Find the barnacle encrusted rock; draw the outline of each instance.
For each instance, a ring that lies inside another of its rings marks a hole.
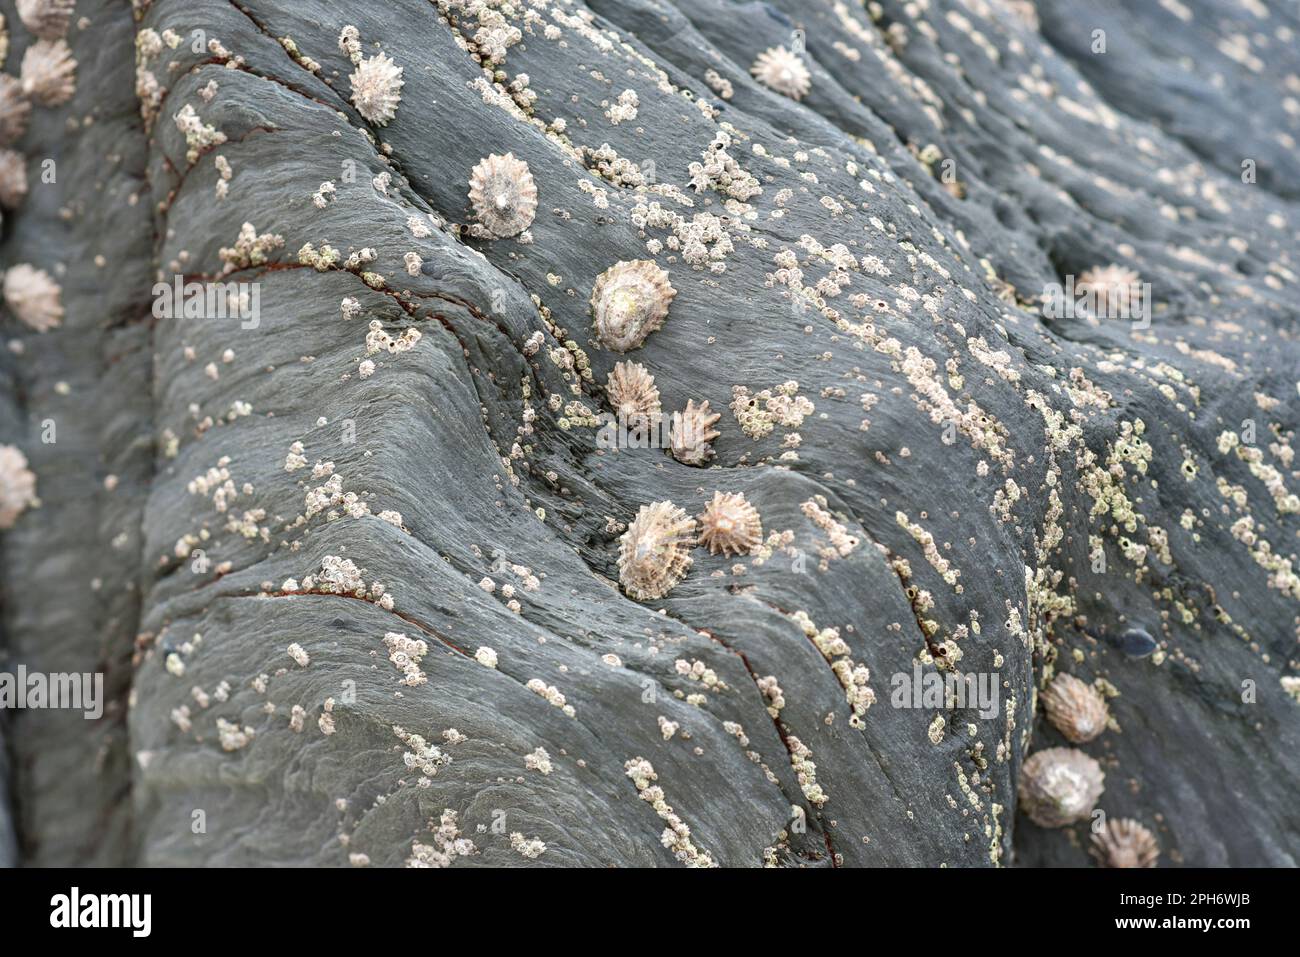
[[[403,67],[398,66],[385,54],[381,53],[365,59],[358,64],[356,69],[350,76],[353,104],[367,121],[383,126],[394,119],[401,95]]]
[[[17,9],[19,17],[26,28],[38,37],[45,40],[56,40],[65,36],[75,7],[75,0],[17,0]]]
[[[1097,689],[1068,673],[1059,673],[1043,693],[1041,700],[1049,720],[1071,743],[1080,744],[1093,740],[1105,730],[1109,716],[1106,701]]]
[[[615,413],[630,429],[639,431],[657,423],[661,415],[660,396],[653,377],[643,365],[628,361],[617,363],[607,378],[606,392]]]
[[[1138,272],[1112,263],[1108,265],[1090,268],[1079,276],[1075,289],[1077,295],[1095,297],[1096,305],[1108,316],[1129,315],[1139,306],[1140,288],[1140,278]]]
[[[1139,822],[1130,818],[1109,819],[1102,831],[1092,834],[1090,851],[1102,868],[1155,868],[1159,855],[1159,846],[1153,834]]]
[[[765,86],[794,100],[798,101],[809,92],[811,85],[811,74],[801,58],[784,46],[776,46],[768,49],[761,53],[750,68],[751,74]]]
[[[641,346],[650,334],[662,327],[676,293],[669,281],[669,273],[650,260],[621,261],[598,276],[591,295],[595,337],[605,347],[620,354]]]
[[[0,530],[12,527],[17,518],[26,508],[37,503],[35,491],[36,476],[30,469],[25,455],[13,445],[0,445]]]
[[[695,543],[696,520],[670,501],[658,501],[641,507],[636,517],[621,537],[618,562],[620,583],[628,597],[641,601],[661,598],[680,582],[694,562],[689,551]]]
[[[700,527],[699,541],[713,554],[720,552],[725,556],[736,554],[748,554],[762,543],[762,528],[760,515],[755,507],[747,501],[743,493],[724,493],[719,491],[714,493],[713,498],[699,517]]]
[[[1021,771],[1018,792],[1021,807],[1031,820],[1043,827],[1060,827],[1088,818],[1104,788],[1104,773],[1096,760],[1078,749],[1058,747],[1037,751],[1024,761]]]
[[[503,155],[491,154],[474,166],[469,181],[469,198],[482,229],[492,238],[505,238],[517,235],[527,229],[533,223],[538,203],[537,187],[526,162],[518,159],[510,152]]]
[[[694,466],[701,466],[715,456],[711,442],[721,434],[712,427],[721,417],[720,413],[711,412],[708,399],[697,405],[694,400],[688,400],[686,409],[682,412],[673,412],[670,433],[670,454],[681,463]]]
[[[23,136],[26,131],[32,107],[30,102],[24,93],[19,80],[7,74],[0,74],[0,146],[8,146]]]
[[[12,267],[5,273],[3,283],[3,297],[10,310],[25,324],[38,332],[45,332],[59,325],[64,314],[60,286],[44,271],[27,264],[19,264]]]
[[[75,92],[75,76],[77,64],[66,41],[61,40],[41,40],[29,47],[24,54],[21,67],[21,83],[23,92],[36,103],[45,107],[57,106],[69,100]]]
[[[12,149],[0,148],[0,205],[7,209],[15,209],[21,206],[26,197],[28,189],[26,170],[26,157],[21,153]]]

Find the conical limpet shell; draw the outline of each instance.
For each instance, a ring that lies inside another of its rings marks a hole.
[[[635,600],[648,600],[662,598],[683,578],[693,563],[689,550],[694,544],[695,520],[669,500],[643,505],[620,539],[619,578],[625,593]]]
[[[36,477],[29,467],[25,455],[13,445],[0,445],[0,530],[12,527],[16,519],[26,508],[37,502],[35,491]]]
[[[64,313],[60,300],[61,288],[46,273],[27,264],[19,264],[12,267],[5,273],[3,283],[3,297],[10,310],[26,325],[40,333],[59,326]]]
[[[40,40],[25,51],[21,67],[21,83],[23,92],[36,103],[45,107],[53,107],[64,103],[75,94],[75,73],[77,64],[65,40]]]
[[[527,229],[534,219],[538,203],[537,187],[526,162],[515,158],[511,152],[503,155],[491,154],[473,167],[469,181],[469,198],[482,229],[492,238],[506,238],[517,235]]]
[[[350,77],[352,88],[352,102],[364,119],[381,127],[393,119],[401,99],[400,91],[404,84],[402,77],[403,69],[384,53],[362,60]]]
[[[662,415],[659,392],[654,383],[654,378],[643,365],[627,361],[617,363],[614,369],[608,376],[606,390],[609,401],[615,412],[630,429],[639,431],[657,423]]]
[[[591,299],[596,339],[606,348],[621,353],[640,347],[651,333],[662,327],[676,292],[669,282],[669,273],[650,260],[620,261],[601,274],[594,284]]]
[[[1023,764],[1018,790],[1020,806],[1033,821],[1043,827],[1059,827],[1088,818],[1104,788],[1104,773],[1096,760],[1078,749],[1059,747],[1034,752]]]
[[[1041,699],[1049,721],[1072,743],[1081,744],[1094,739],[1106,729],[1109,715],[1106,703],[1101,694],[1092,686],[1067,673],[1057,675],[1043,694]]]
[[[710,442],[721,434],[711,427],[721,418],[720,414],[711,412],[709,402],[705,399],[698,407],[693,400],[689,400],[685,412],[673,412],[670,433],[670,455],[683,464],[701,466],[715,455]]]
[[[1109,819],[1101,832],[1093,834],[1091,852],[1103,868],[1154,868],[1159,856],[1159,846],[1153,834],[1135,819]]]
[[[714,555],[720,551],[725,556],[736,554],[750,554],[762,541],[762,529],[760,516],[756,508],[747,501],[743,493],[729,493],[715,492],[714,497],[699,518],[701,531],[698,540]]]
[[[1095,297],[1095,303],[1108,317],[1129,316],[1141,305],[1140,278],[1138,272],[1113,264],[1090,268],[1080,275],[1075,286],[1075,295]]]
[[[807,94],[811,86],[811,75],[807,67],[796,54],[782,46],[768,48],[759,56],[751,67],[750,72],[759,82],[771,89],[797,101]]]
[[[75,7],[75,0],[17,0],[17,10],[20,19],[28,30],[41,39],[56,40],[65,36]]]
[[[19,80],[7,74],[0,73],[0,146],[8,146],[23,136],[26,131],[31,110],[31,103],[24,94]]]
[[[26,157],[17,151],[9,149],[0,149],[0,206],[9,209],[15,209],[22,205],[28,190],[26,170]]]

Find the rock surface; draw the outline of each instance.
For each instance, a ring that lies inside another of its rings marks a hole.
[[[1297,417],[1299,17],[1283,3],[948,0],[851,4],[829,0],[524,2],[269,0],[79,0],[70,33],[78,90],[66,105],[36,108],[23,139],[30,193],[4,220],[3,263],[43,267],[62,286],[63,324],[38,334],[6,310],[0,370],[0,439],[25,451],[40,499],[1,534],[5,660],[39,671],[103,672],[109,704],[98,722],[67,711],[11,711],[5,724],[16,848],[0,852],[32,864],[777,866],[1086,864],[1089,823],[1042,830],[1016,811],[1019,768],[1032,750],[1069,744],[1035,709],[1036,694],[1060,671],[1103,689],[1113,727],[1082,747],[1106,772],[1101,813],[1140,820],[1159,840],[1162,864],[1295,866],[1300,855],[1300,701],[1299,477],[1292,454]],[[668,499],[697,517],[717,492],[742,492],[760,513],[765,543],[752,556],[694,551],[685,578],[662,599],[634,602],[619,589],[619,537],[643,505]],[[665,414],[705,400],[722,416],[707,467],[684,466],[659,448],[603,449],[598,428],[608,373],[629,358],[653,374]],[[597,275],[632,260],[654,260],[676,290],[665,325],[625,356],[594,340],[589,300]],[[1150,283],[1150,323],[1044,316],[1044,290],[1115,262]],[[468,177],[484,157],[509,153],[527,163],[539,197],[526,233],[491,240],[475,227]],[[154,283],[242,283],[246,316],[156,317]],[[914,672],[993,680],[996,709],[897,706]],[[393,117],[352,96],[356,65],[381,53],[402,69]],[[806,64],[811,83],[798,101],[759,83],[749,69],[766,49],[786,46]],[[11,76],[33,41],[5,0]],[[1157,650],[1138,658],[1119,636],[1145,630]]]

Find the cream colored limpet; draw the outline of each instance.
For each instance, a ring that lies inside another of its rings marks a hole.
[[[685,412],[673,412],[670,433],[670,454],[681,463],[700,467],[715,455],[711,442],[721,434],[712,426],[721,418],[721,414],[711,412],[709,402],[705,399],[698,407],[694,400],[689,400]]]
[[[490,238],[506,238],[520,234],[533,223],[538,204],[537,187],[526,162],[518,159],[511,152],[503,155],[491,154],[473,167],[469,181],[469,198],[482,229]]]
[[[720,552],[725,556],[736,554],[749,554],[762,543],[762,528],[760,515],[755,507],[747,501],[743,493],[729,493],[715,492],[714,497],[699,518],[701,530],[699,540],[713,554]]]
[[[1084,743],[1097,737],[1106,729],[1109,715],[1104,698],[1095,688],[1067,673],[1057,675],[1043,694],[1041,700],[1049,720],[1070,742],[1077,744]]]
[[[659,391],[654,383],[654,378],[643,365],[632,362],[619,362],[607,378],[606,393],[615,413],[630,430],[639,431],[657,423],[662,414]]]
[[[1155,868],[1159,855],[1159,846],[1152,832],[1135,820],[1128,818],[1108,820],[1101,831],[1093,834],[1091,852],[1101,866],[1108,868]]]
[[[801,58],[783,46],[768,48],[759,56],[751,67],[750,73],[762,84],[775,91],[798,101],[809,92],[811,85],[811,74]]]
[[[1140,275],[1135,271],[1113,264],[1093,267],[1080,275],[1075,286],[1076,296],[1095,297],[1095,304],[1109,317],[1131,316],[1141,305]]]
[[[41,40],[29,47],[23,57],[21,68],[21,84],[23,92],[36,103],[45,107],[53,107],[67,102],[75,93],[75,75],[77,64],[66,41],[60,39],[55,41]]]
[[[1043,827],[1060,827],[1088,818],[1104,788],[1104,773],[1096,760],[1078,749],[1059,747],[1038,751],[1028,757],[1022,767],[1018,790],[1021,809],[1037,824]]]
[[[602,345],[615,352],[624,353],[641,346],[650,334],[663,326],[676,293],[669,281],[669,273],[650,260],[620,261],[599,275],[593,287],[591,298],[595,336]]]
[[[0,444],[0,529],[11,528],[19,515],[30,506],[37,504],[35,489],[36,477],[29,467],[26,457],[16,446]]]
[[[404,84],[402,77],[403,69],[384,53],[362,60],[350,77],[352,88],[352,102],[364,119],[383,127],[394,118],[401,99],[400,91]]]
[[[31,104],[23,92],[20,81],[7,74],[0,73],[0,146],[8,146],[23,136],[26,131],[31,111]]]
[[[9,149],[0,149],[0,205],[7,209],[15,209],[22,205],[28,190],[26,170],[26,157],[17,151]]]
[[[17,0],[17,10],[20,19],[28,30],[38,37],[45,40],[56,40],[65,36],[75,7],[75,0]]]
[[[642,507],[621,538],[618,562],[620,583],[628,596],[636,600],[649,600],[661,598],[680,582],[694,562],[689,552],[695,541],[696,520],[670,501],[659,501]]]
[[[60,299],[61,289],[46,272],[27,264],[19,264],[12,267],[5,273],[3,281],[3,297],[10,310],[25,324],[38,332],[45,332],[60,325],[64,312]]]

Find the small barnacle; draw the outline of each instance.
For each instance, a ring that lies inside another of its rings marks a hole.
[[[9,529],[24,510],[38,501],[35,493],[36,477],[28,466],[28,461],[23,453],[13,445],[0,445],[0,529]]]
[[[21,205],[25,198],[28,190],[26,171],[26,158],[19,152],[8,149],[0,149],[0,205],[7,209],[15,209]]]
[[[750,68],[751,74],[760,82],[771,89],[797,101],[807,94],[811,85],[811,75],[808,69],[798,56],[783,46],[769,48],[761,54]]]
[[[61,291],[59,285],[53,281],[47,273],[28,264],[19,264],[12,267],[5,273],[3,283],[3,297],[10,310],[25,324],[38,332],[45,332],[59,325],[64,314],[60,299]]]
[[[1105,730],[1108,718],[1108,711],[1104,698],[1095,688],[1067,673],[1057,675],[1041,697],[1048,719],[1071,743],[1080,744],[1094,739]]]
[[[762,529],[760,516],[756,508],[747,501],[743,493],[729,493],[715,492],[714,497],[700,516],[700,543],[708,547],[711,554],[717,554],[720,550],[725,557],[734,554],[749,554],[762,543]]]
[[[343,27],[338,38],[338,44],[340,51],[347,55],[354,65],[359,64],[362,60],[360,35],[356,26],[350,24]]]
[[[1136,820],[1124,818],[1108,820],[1105,827],[1098,833],[1093,833],[1091,852],[1103,868],[1153,868],[1159,856],[1159,846],[1153,834]]]
[[[619,418],[633,431],[640,431],[657,422],[661,415],[660,396],[653,377],[643,365],[631,362],[619,362],[608,376],[606,389],[609,400]]]
[[[667,594],[685,575],[693,563],[689,550],[694,545],[695,520],[669,500],[643,505],[620,539],[619,577],[625,593],[637,600],[658,599]]]
[[[75,7],[75,0],[18,0],[17,9],[19,17],[28,30],[40,38],[46,40],[56,40],[65,36]]]
[[[469,179],[469,198],[479,221],[490,238],[505,238],[519,234],[528,228],[534,219],[538,203],[537,187],[526,162],[516,159],[511,152],[504,155],[491,154],[474,166]]]
[[[1106,266],[1093,267],[1080,275],[1075,288],[1076,295],[1089,297],[1106,316],[1127,316],[1140,305],[1140,278],[1137,272],[1112,263]]]
[[[383,126],[393,119],[401,99],[402,77],[403,68],[398,66],[385,54],[381,53],[361,61],[350,77],[352,88],[352,101],[365,120]]]
[[[75,75],[77,64],[66,41],[61,40],[40,40],[25,51],[21,66],[21,86],[24,94],[41,106],[52,107],[67,102],[75,93]]]
[[[598,276],[591,295],[595,335],[602,345],[616,352],[623,353],[641,346],[649,334],[662,327],[677,291],[669,284],[669,273],[650,260],[621,261]]]
[[[19,80],[7,74],[0,74],[0,146],[7,146],[23,136],[26,131],[31,110],[31,104],[24,94]]]
[[[709,402],[705,399],[698,407],[693,400],[689,400],[685,412],[673,412],[670,433],[670,452],[677,461],[689,465],[702,465],[714,456],[711,442],[721,434],[711,427],[721,418],[720,413],[711,413]]]
[[[1055,747],[1035,752],[1023,764],[1018,790],[1021,806],[1030,819],[1042,827],[1061,827],[1088,817],[1104,789],[1104,773],[1096,760],[1076,748]]]

